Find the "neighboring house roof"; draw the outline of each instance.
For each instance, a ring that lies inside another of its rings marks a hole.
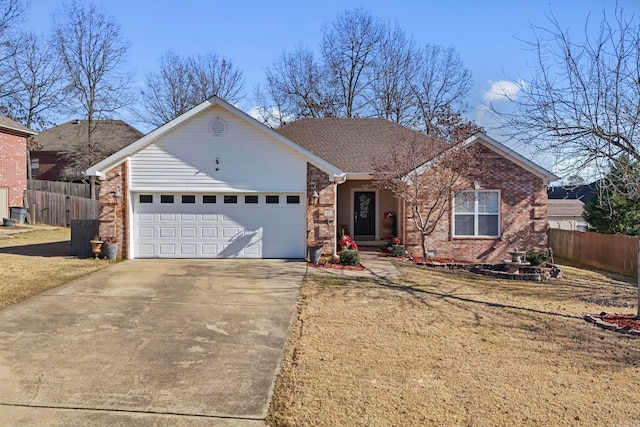
[[[308,150],[266,126],[244,112],[218,97],[214,96],[205,101],[165,124],[159,127],[130,145],[127,146],[90,168],[86,172],[87,176],[104,176],[108,170],[124,162],[128,157],[153,143],[156,139],[201,113],[214,106],[219,106],[244,121],[288,146],[306,158],[308,162],[329,174],[331,180],[344,181],[345,174],[340,168]]]
[[[23,136],[37,135],[37,132],[30,129],[5,116],[0,116],[0,131],[7,133]]]
[[[34,142],[38,148],[37,151],[66,151],[72,149],[87,138],[89,122],[86,120],[74,120],[43,131],[34,138]],[[91,123],[94,128],[92,135],[93,141],[100,145],[103,151],[108,152],[114,152],[119,150],[142,137],[143,133],[121,120],[96,120]]]
[[[549,218],[556,217],[581,217],[583,213],[584,203],[579,200],[575,199],[549,199],[547,205],[547,215]]]
[[[382,118],[303,118],[280,127],[276,131],[300,145],[309,151],[337,166],[349,175],[360,174],[367,175],[371,173],[371,160],[377,156],[382,155],[388,150],[389,144],[399,140],[408,134],[424,138],[425,142],[432,143],[432,139],[425,135]]]
[[[581,201],[586,204],[597,194],[597,190],[598,180],[588,184],[568,186],[553,186],[548,189],[548,199],[576,199]]]

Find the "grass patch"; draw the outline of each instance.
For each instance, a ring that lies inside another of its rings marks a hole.
[[[332,278],[307,277],[301,292],[297,319],[292,329],[268,419],[272,426],[313,425],[321,426],[398,425],[499,426],[516,425],[610,425],[639,422],[640,402],[634,397],[640,375],[640,340],[596,328],[579,318],[586,312],[612,311],[598,302],[634,306],[637,293],[631,279],[569,267],[564,268],[564,279],[554,282],[538,283],[490,279],[462,271],[445,271],[422,268],[399,262],[402,279],[392,283]]]
[[[50,289],[108,266],[111,262],[99,261],[89,258],[81,259],[70,256],[70,230],[66,228],[58,228],[15,234],[13,238],[0,240],[0,308],[16,303]]]

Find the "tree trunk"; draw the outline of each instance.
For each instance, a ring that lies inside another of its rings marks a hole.
[[[636,319],[640,320],[640,236],[639,238],[638,244],[637,261],[637,293],[638,297],[637,304],[637,312]]]
[[[426,262],[427,259],[426,240],[425,236],[422,232],[420,235],[421,250],[422,248],[423,257]]]

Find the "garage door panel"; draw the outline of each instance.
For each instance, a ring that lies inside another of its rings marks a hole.
[[[155,254],[154,245],[152,244],[140,244],[137,246],[139,255],[144,256],[152,256]]]
[[[218,255],[218,245],[216,244],[208,244],[204,243],[206,244],[202,244],[202,254],[205,255],[214,255],[212,256]]]
[[[176,254],[175,245],[173,244],[160,244],[159,247],[159,253],[161,256],[164,255],[174,255]]]
[[[174,238],[176,235],[176,229],[173,227],[160,227],[159,230],[159,237],[164,238]]]
[[[175,214],[171,214],[163,213],[159,215],[159,221],[168,221],[173,222],[177,219],[176,218]]]
[[[237,227],[223,227],[222,230],[222,237],[225,238],[234,238],[239,237],[241,236],[241,232],[239,228]]]
[[[244,248],[244,254],[247,255],[259,255],[261,246],[257,243],[255,243],[249,245]]]
[[[141,222],[152,222],[156,219],[154,219],[154,214],[152,213],[146,213],[142,214],[142,213],[138,215],[138,221]]]
[[[265,204],[265,195],[259,195],[259,204],[244,204],[244,196],[238,196],[238,204],[222,204],[223,195],[217,195],[218,203],[202,203],[202,196],[196,196],[196,203],[179,203],[182,199],[181,195],[174,195],[175,203],[160,203],[160,195],[154,195],[152,203],[138,203],[139,199],[134,193],[133,197],[134,257],[149,258],[153,257],[166,258],[230,257],[247,258],[302,258],[305,254],[305,239],[306,217],[303,205],[281,203],[277,205]]]
[[[147,238],[153,238],[154,236],[154,228],[152,227],[143,227],[141,226],[137,228],[138,233],[137,234],[138,237]]]
[[[183,238],[193,238],[197,237],[197,228],[195,227],[181,227],[180,230],[180,237]]]
[[[201,232],[202,230],[202,238],[217,238],[218,236],[218,228],[216,227],[202,227]]]
[[[196,244],[181,244],[180,247],[180,254],[183,255],[197,255]]]

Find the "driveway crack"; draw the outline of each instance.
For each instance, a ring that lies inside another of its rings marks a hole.
[[[76,335],[74,334],[59,351],[52,351],[43,362],[43,369],[38,377],[36,385],[36,389],[28,404],[31,405],[39,395],[42,384],[45,376],[54,368],[54,364],[48,364],[55,354],[63,355],[70,346]]]

